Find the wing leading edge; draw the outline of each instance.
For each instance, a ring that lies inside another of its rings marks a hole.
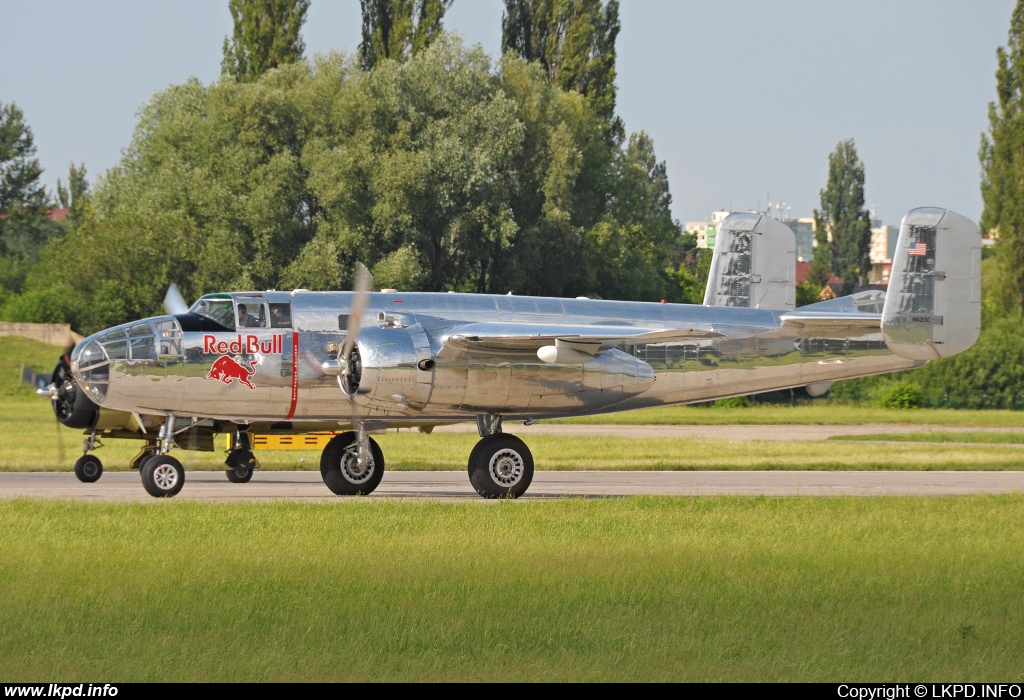
[[[483,322],[464,325],[445,338],[444,345],[448,350],[462,351],[476,347],[499,350],[535,351],[540,359],[548,363],[565,364],[581,364],[593,359],[601,352],[625,343],[660,343],[725,337],[724,335],[708,328],[655,329],[631,326],[562,325]]]

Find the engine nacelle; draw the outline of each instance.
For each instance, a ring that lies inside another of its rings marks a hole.
[[[433,362],[427,337],[421,326],[417,324],[409,327],[364,328],[360,333],[356,345],[353,365],[357,365],[353,377],[358,403],[386,410],[416,411],[422,409],[429,400],[433,382]]]

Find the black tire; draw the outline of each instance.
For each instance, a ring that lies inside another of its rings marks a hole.
[[[257,461],[253,453],[247,448],[231,450],[225,462],[227,468],[226,473],[227,479],[233,483],[247,483],[252,477],[255,469],[258,465]]]
[[[185,480],[185,472],[180,462],[169,455],[154,455],[142,463],[140,470],[143,486],[149,494],[155,497],[172,497],[181,491]]]
[[[324,449],[321,458],[321,474],[325,484],[335,495],[364,495],[372,493],[381,482],[385,464],[383,454],[375,440],[368,438],[372,464],[361,470],[358,465],[355,447],[356,433],[350,431],[335,436]]]
[[[76,463],[74,468],[74,472],[76,476],[81,482],[88,483],[96,482],[102,475],[103,469],[101,461],[96,456],[87,454],[79,458]]]
[[[233,483],[246,483],[251,480],[254,472],[253,468],[238,467],[232,470],[226,470],[225,473],[229,481]]]
[[[497,433],[481,439],[474,448],[470,456],[468,470],[470,482],[479,495],[487,499],[502,498],[517,498],[525,493],[531,484],[534,472],[534,463],[532,454],[526,444],[516,436],[502,433]]]

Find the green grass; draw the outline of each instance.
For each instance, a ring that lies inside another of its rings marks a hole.
[[[951,498],[641,498],[532,502],[413,503],[349,499],[330,504],[197,504],[193,503],[107,504],[21,500],[0,502],[0,676],[9,682],[80,678],[115,681],[522,681],[1021,681],[1024,667],[1024,495]]]
[[[823,400],[815,403],[791,405],[761,405],[739,408],[692,406],[674,406],[556,420],[555,423],[600,424],[722,425],[727,424],[765,425],[781,424],[834,425],[883,423],[980,427],[1024,427],[1024,411],[948,409],[888,409],[879,407],[833,404]]]
[[[940,448],[928,443],[889,444],[873,441],[847,443],[840,449],[831,441],[732,440],[692,438],[647,438],[533,435],[525,428],[520,433],[526,440],[541,470],[826,470],[859,469],[876,470],[909,469],[936,470],[977,469],[1024,469],[1024,450],[1009,444],[946,444]],[[69,471],[81,453],[82,432],[60,427],[60,441],[47,402],[34,400],[22,412],[0,407],[4,430],[0,437],[0,471]],[[478,438],[475,433],[437,433],[427,435],[407,430],[375,436],[383,449],[388,470],[464,470],[468,456]],[[259,450],[257,456],[264,470],[294,470],[319,469],[320,452]],[[143,442],[132,440],[113,440],[96,452],[107,470],[124,470]],[[188,470],[223,470],[224,452],[175,451]]]
[[[22,366],[27,366],[39,373],[50,375],[60,356],[67,348],[47,345],[41,342],[18,336],[1,336],[0,341],[0,397],[34,397],[34,389],[21,381]]]
[[[988,431],[981,432],[965,431],[954,432],[948,431],[934,431],[928,430],[914,433],[877,433],[860,435],[830,436],[828,440],[859,441],[916,442],[943,443],[1002,444],[1024,444],[1024,433]]]
[[[531,435],[528,429],[510,424],[509,431],[518,432],[527,440],[539,469],[566,470],[613,469],[639,470],[786,469],[830,470],[835,469],[1024,469],[1024,450],[1000,441],[1020,442],[1010,434],[978,433],[994,444],[929,445],[927,439],[919,444],[898,435],[903,445],[864,441],[845,444],[840,451],[831,441],[742,441],[690,438],[649,438]],[[0,471],[69,471],[81,453],[82,432],[57,425],[47,401],[34,396],[22,399],[13,396],[0,404]],[[477,438],[475,433],[436,433],[428,435],[410,431],[392,432],[375,437],[383,448],[388,470],[462,470]],[[260,451],[256,454],[264,470],[318,469],[320,456],[318,451]],[[135,440],[112,440],[96,452],[107,470],[124,470],[143,443]],[[223,452],[175,452],[188,470],[223,470]],[[955,439],[950,442],[971,443],[971,439]],[[975,433],[949,433],[956,438]]]

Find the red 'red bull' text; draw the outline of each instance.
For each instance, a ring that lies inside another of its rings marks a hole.
[[[204,334],[203,353],[208,354],[255,354],[260,353],[265,355],[272,354],[283,354],[283,334],[275,334],[268,340],[261,340],[259,336],[250,334],[237,334],[235,340],[218,340],[217,336],[209,334]]]

